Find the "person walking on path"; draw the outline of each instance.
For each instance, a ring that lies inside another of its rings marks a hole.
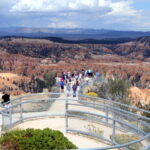
[[[64,90],[64,81],[62,80],[61,79],[60,84],[61,91],[63,94]]]
[[[99,78],[100,75],[98,71],[96,71],[95,76],[97,78]]]
[[[71,90],[71,86],[70,83],[67,83],[66,87],[67,93],[68,98],[70,95]]]
[[[82,73],[79,73],[79,82],[81,82],[82,78]]]
[[[79,82],[80,81],[76,80],[76,85],[79,86]]]
[[[73,97],[77,97],[76,96],[77,87],[78,87],[76,83],[74,83],[72,87],[73,91]]]

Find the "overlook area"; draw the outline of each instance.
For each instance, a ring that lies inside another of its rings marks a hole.
[[[0,0],[0,106],[0,150],[67,150],[71,149],[88,150],[150,150],[150,14],[150,0],[49,0]]]
[[[59,130],[73,142],[78,148],[93,149],[93,148],[100,149],[119,149],[120,146],[128,148],[129,150],[132,149],[137,150],[137,146],[139,150],[145,149],[148,150],[149,138],[150,135],[149,130],[150,126],[149,123],[150,119],[141,115],[143,112],[150,113],[150,112],[141,109],[109,100],[90,96],[82,95],[83,90],[89,86],[94,85],[95,82],[100,84],[102,81],[91,79],[90,78],[88,82],[83,80],[78,88],[78,92],[77,97],[72,97],[72,92],[69,98],[66,94],[66,86],[64,93],[59,93],[59,88],[56,87],[54,93],[49,93],[33,94],[22,96],[19,98],[12,100],[12,106],[7,109],[1,109],[2,118],[1,122],[2,132],[6,132],[9,128],[14,129],[24,129],[31,128],[40,129],[49,128]],[[124,138],[124,141],[120,141],[122,137],[119,136],[123,136]],[[127,142],[125,139],[131,139]],[[114,144],[114,147],[110,147]]]

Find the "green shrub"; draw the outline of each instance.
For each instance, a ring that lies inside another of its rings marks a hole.
[[[117,134],[115,137],[116,142],[119,144],[124,144],[129,142],[134,141],[139,139],[140,138],[134,135],[121,134]],[[141,143],[135,143],[137,144],[133,144],[128,146],[129,150],[141,150],[143,146]],[[110,138],[112,139],[112,134]]]
[[[150,133],[150,128],[148,127],[143,127],[142,130],[147,133]]]
[[[121,79],[108,79],[108,81],[104,82],[96,87],[98,87],[98,93],[100,96],[101,97],[106,99],[110,99],[124,104],[130,105],[131,101],[128,96],[129,96],[130,92],[129,90],[130,86],[130,83],[128,81]],[[127,107],[119,105],[121,106],[118,106],[122,109],[129,111],[132,111],[127,108]]]
[[[150,106],[150,105],[144,105],[146,106],[142,106],[142,109],[149,111],[150,111]],[[149,113],[145,112],[143,112],[143,115],[149,118],[150,118],[150,112]]]
[[[109,79],[108,81],[109,89],[108,89],[110,94],[111,94],[112,99],[114,100],[121,101],[125,101],[128,96],[129,92],[129,88],[130,86],[128,82],[124,80],[120,79],[113,79],[115,80]]]
[[[44,76],[44,80],[45,84],[49,91],[51,91],[51,89],[54,85],[56,81],[55,82],[56,73],[54,72],[48,72],[50,73],[46,73]]]
[[[77,147],[71,142],[59,131],[57,131],[46,128],[46,129],[41,130],[39,129],[35,129],[17,130],[11,131],[7,133],[4,134],[0,139],[0,149],[3,150],[43,150],[62,149],[76,149]]]

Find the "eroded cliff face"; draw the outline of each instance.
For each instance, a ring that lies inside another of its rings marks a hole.
[[[118,77],[128,79],[136,86],[143,88],[150,88],[150,37],[144,37],[130,42],[119,44],[62,44],[43,39],[14,38],[6,38],[0,39],[0,51],[1,55],[0,60],[0,72],[9,72],[14,73],[31,78],[33,74],[35,76],[41,78],[46,73],[50,71],[60,72],[63,71],[71,71],[90,68],[94,70],[98,70],[100,73],[104,73],[110,76]]]
[[[140,89],[137,87],[131,87],[130,90],[130,97],[132,101],[132,104],[139,107],[142,107],[138,105],[146,106],[144,105],[150,105],[150,89]]]
[[[25,92],[21,87],[23,84],[26,85],[30,82],[31,79],[28,77],[23,76],[11,73],[0,73],[0,93],[3,93],[5,91],[9,91],[11,95],[17,95],[24,94]]]

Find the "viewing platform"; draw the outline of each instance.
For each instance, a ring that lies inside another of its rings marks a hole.
[[[78,93],[76,97],[72,97],[72,93],[70,97],[68,97],[64,89],[64,93],[60,93],[58,86],[50,93],[33,94],[22,96],[16,99],[11,100],[11,104],[10,108],[3,108],[2,105],[0,109],[1,111],[0,120],[1,130],[1,134],[2,134],[9,130],[18,128],[21,129],[34,128],[38,129],[49,128],[61,131],[71,141],[76,144],[79,149],[88,149],[90,150],[97,149],[101,150],[114,149],[130,150],[130,146],[138,144],[141,146],[140,150],[150,150],[150,118],[140,115],[144,112],[150,114],[149,111],[144,110],[134,107],[117,102],[100,98],[83,95],[80,91],[84,84],[83,82],[79,89]],[[118,143],[118,139],[119,135],[130,136],[136,137],[136,139],[125,143]]]

